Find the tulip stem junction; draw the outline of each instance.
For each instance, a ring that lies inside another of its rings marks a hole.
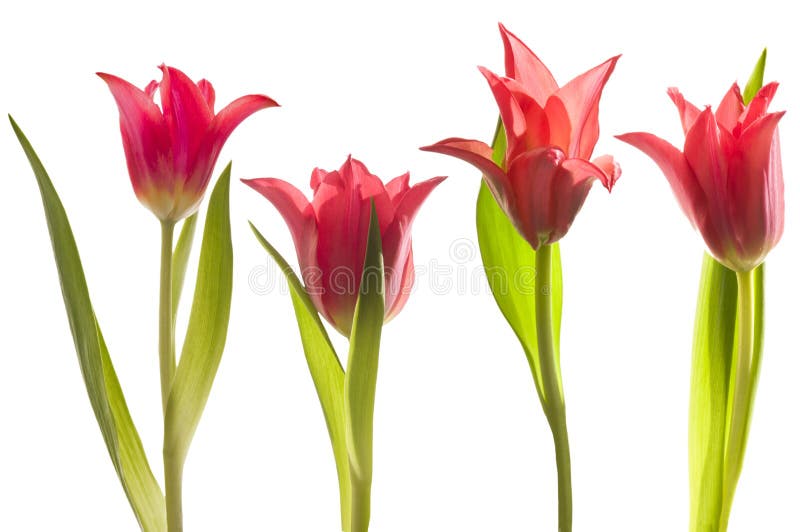
[[[737,300],[737,348],[732,362],[728,408],[729,427],[725,449],[724,492],[719,531],[726,530],[736,487],[741,470],[746,443],[750,413],[755,385],[756,356],[755,351],[755,270],[737,273],[738,295]]]
[[[554,439],[558,480],[559,520],[558,532],[572,532],[572,498],[570,454],[566,418],[566,411],[561,382],[557,343],[553,321],[552,280],[552,245],[543,245],[535,253],[535,305],[537,338],[546,414]]]

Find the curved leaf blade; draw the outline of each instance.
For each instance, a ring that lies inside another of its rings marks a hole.
[[[478,197],[476,213],[478,240],[487,279],[498,307],[513,330],[521,344],[529,364],[540,400],[544,406],[546,402],[539,359],[535,314],[535,251],[518,233],[495,200],[486,184],[482,181]],[[553,323],[557,357],[560,338],[562,301],[562,283],[560,251],[557,243],[552,245],[552,279]],[[506,138],[501,122],[499,120],[493,143],[493,160],[501,165],[506,149]],[[557,365],[560,386],[560,363],[557,358]]]
[[[364,266],[350,339],[350,346],[344,384],[346,432],[348,449],[351,463],[351,471],[356,474],[360,481],[370,483],[372,476],[372,450],[374,405],[381,334],[384,318],[384,269],[381,238],[376,211],[373,203],[370,221]]]
[[[165,417],[165,446],[183,463],[210,393],[225,346],[232,297],[233,256],[230,225],[229,198],[231,164],[222,173],[211,195],[201,249],[194,298],[181,355],[173,382]]]
[[[40,189],[66,310],[82,373],[91,405],[113,464],[141,528],[146,532],[162,532],[166,530],[166,514],[164,497],[151,471],[139,437],[129,412],[103,337],[94,314],[77,246],[64,208],[43,165],[25,136],[13,119],[9,116],[12,127],[31,165]]]
[[[251,222],[251,229],[260,243],[276,263],[287,279],[304,350],[305,356],[322,409],[333,450],[336,466],[340,492],[340,504],[343,530],[349,530],[350,510],[350,475],[345,433],[344,386],[344,370],[321,320],[301,281],[284,258],[265,238]]]

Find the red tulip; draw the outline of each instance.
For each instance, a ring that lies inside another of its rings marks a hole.
[[[108,85],[119,108],[122,139],[131,181],[137,198],[162,221],[177,221],[193,213],[201,201],[222,146],[234,129],[246,118],[256,111],[279,105],[264,95],[250,95],[239,98],[214,115],[215,92],[210,82],[202,80],[195,84],[180,70],[162,65],[162,82],[152,81],[142,90],[114,75],[97,73]],[[160,89],[161,109],[154,102],[155,90]]]
[[[248,185],[266,197],[278,210],[288,225],[293,238],[304,283],[319,312],[342,334],[349,336],[361,281],[372,202],[374,201],[381,232],[385,269],[385,321],[389,320],[401,310],[408,298],[414,281],[414,270],[411,241],[411,226],[418,210],[431,191],[446,178],[436,177],[409,187],[409,173],[396,177],[385,185],[358,160],[349,157],[340,170],[328,172],[317,168],[313,171],[310,184],[314,194],[310,203],[301,191],[286,181],[270,178],[242,180]]]
[[[451,138],[421,149],[458,157],[480,169],[492,194],[518,231],[534,249],[557,241],[565,235],[582,205],[594,180],[599,179],[609,192],[621,173],[619,167],[609,155],[589,161],[599,135],[599,100],[603,89],[619,57],[614,57],[574,79],[560,88],[547,68],[529,48],[501,25],[500,29],[505,47],[506,77],[501,77],[483,68],[479,68],[488,81],[499,108],[508,144],[502,167],[492,161],[492,149],[481,141]]]
[[[695,228],[700,232],[713,256],[730,269],[745,273],[758,266],[781,238],[784,224],[783,180],[777,126],[784,112],[768,113],[767,109],[777,89],[777,83],[770,83],[762,88],[746,107],[738,86],[734,84],[724,97],[715,114],[708,106],[702,111],[684,99],[678,89],[672,88],[667,92],[678,108],[686,138],[683,152],[664,140],[648,133],[632,133],[617,137],[640,149],[654,160],[664,173],[683,210]]]

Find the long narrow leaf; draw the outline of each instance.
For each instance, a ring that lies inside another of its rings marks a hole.
[[[279,252],[268,242],[252,223],[249,224],[257,239],[276,263],[287,279],[296,316],[306,359],[320,402],[329,434],[335,459],[340,491],[340,502],[342,514],[342,530],[349,530],[350,494],[350,476],[345,434],[344,399],[344,371],[322,322],[312,302],[299,278]]]
[[[351,462],[351,470],[356,473],[360,481],[367,483],[371,482],[372,474],[373,415],[380,343],[384,314],[384,270],[380,231],[376,212],[373,204],[371,215],[365,259],[350,339],[350,347],[344,385],[347,444]]]
[[[182,352],[175,375],[166,412],[165,425],[168,431],[164,442],[182,463],[185,457],[208,398],[224,350],[229,320],[232,290],[233,257],[230,228],[229,199],[231,165],[229,164],[220,177],[211,195],[204,232],[194,298]]]
[[[693,352],[690,404],[689,453],[690,473],[691,530],[698,532],[716,529],[722,505],[723,479],[730,372],[736,337],[737,289],[736,274],[706,254],[704,258],[697,305]]]
[[[534,286],[535,272],[535,251],[518,233],[493,197],[486,184],[482,181],[477,203],[477,228],[480,250],[489,285],[499,308],[521,343],[532,372],[541,403],[546,404],[539,360],[535,314]],[[552,246],[552,298],[554,307],[553,316],[554,333],[557,347],[559,343],[561,322],[562,294],[561,265],[559,248],[557,243]],[[506,139],[502,124],[498,122],[493,145],[493,159],[501,165],[506,148]]]
[[[104,340],[94,314],[77,247],[66,213],[47,173],[31,145],[13,119],[9,116],[14,131],[29,160],[40,189],[65,305],[82,373],[91,405],[113,464],[141,528],[146,532],[162,532],[166,530],[166,519],[164,497],[151,471],[139,437],[130,415]]]

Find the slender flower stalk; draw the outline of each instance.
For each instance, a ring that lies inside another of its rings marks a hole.
[[[159,306],[159,357],[161,392],[163,412],[166,413],[170,390],[176,367],[175,352],[175,337],[173,313],[172,288],[172,263],[174,222],[164,221],[161,225],[160,289]]]
[[[536,252],[535,267],[535,299],[537,339],[541,364],[542,380],[544,384],[545,412],[554,439],[558,482],[558,513],[559,531],[570,531],[572,527],[572,493],[570,452],[566,418],[566,411],[558,362],[559,357],[554,328],[553,317],[552,286],[552,245],[544,245]]]
[[[558,349],[561,313],[561,288],[559,242],[567,233],[596,180],[610,192],[622,173],[611,155],[591,158],[599,136],[599,103],[604,88],[620,56],[612,57],[560,87],[542,61],[517,37],[501,25],[500,29],[505,49],[506,76],[500,76],[484,68],[479,69],[487,81],[499,108],[501,123],[491,147],[478,140],[449,138],[420,149],[459,158],[481,170],[485,181],[478,198],[478,231],[482,257],[487,270],[503,271],[509,280],[519,268],[529,268],[534,262],[536,271],[534,296],[491,284],[496,302],[523,345],[534,379],[541,404],[550,426],[554,442],[558,475],[559,531],[572,531],[572,495],[570,453]],[[553,274],[558,264],[558,278]]]

